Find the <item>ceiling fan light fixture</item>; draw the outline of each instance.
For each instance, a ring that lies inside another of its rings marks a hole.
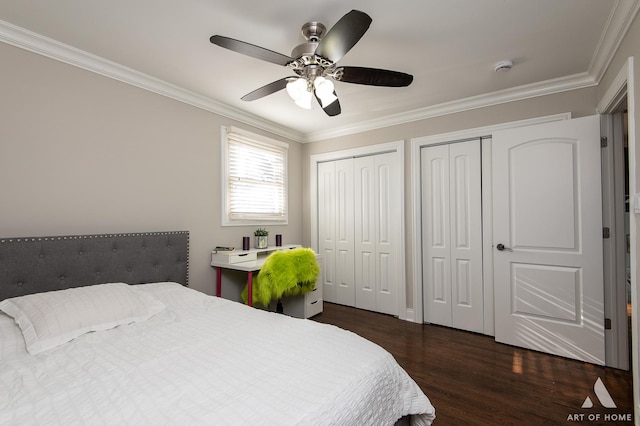
[[[306,79],[302,78],[298,78],[287,83],[286,88],[288,94],[295,102],[299,106],[305,109],[311,109],[311,105],[312,95],[309,90],[308,85]]]
[[[302,91],[307,91],[307,85],[305,79],[300,78],[293,80],[289,81],[286,85],[286,90],[289,96],[295,101],[299,99],[302,95]]]
[[[332,94],[334,90],[334,85],[332,81],[320,76],[315,79],[314,82],[315,91],[318,96],[321,97],[328,94]]]
[[[334,102],[338,99],[334,91],[334,85],[332,81],[320,76],[314,80],[315,93],[321,102],[322,108],[324,108]]]
[[[286,88],[290,97],[302,108],[311,109],[311,103],[314,96],[326,114],[332,117],[341,114],[341,106],[333,86],[333,80],[342,82],[374,86],[397,87],[406,87],[414,80],[412,75],[390,70],[364,67],[337,67],[336,63],[362,38],[372,22],[371,17],[364,12],[354,9],[340,18],[329,31],[319,22],[309,22],[302,27],[302,33],[306,41],[293,49],[291,56],[284,55],[256,45],[220,35],[210,36],[210,42],[221,47],[261,60],[286,67],[293,71],[296,75],[282,78],[259,88],[242,97],[242,101],[254,101]]]
[[[312,99],[312,94],[310,91],[306,91],[302,93],[301,97],[297,100],[294,102],[300,107],[309,110],[311,109]]]

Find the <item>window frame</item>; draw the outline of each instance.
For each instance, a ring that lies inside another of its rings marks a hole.
[[[221,218],[222,226],[275,225],[288,225],[288,152],[289,144],[273,139],[233,126],[221,126]],[[246,145],[259,149],[263,146],[265,151],[278,152],[282,155],[283,174],[282,185],[284,199],[282,207],[284,211],[280,219],[270,215],[260,217],[242,218],[234,218],[230,213],[230,175],[229,171],[230,163],[229,140],[231,139],[236,143],[246,143]]]

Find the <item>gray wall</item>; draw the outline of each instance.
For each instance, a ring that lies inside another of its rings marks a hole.
[[[278,139],[283,139],[214,114],[57,61],[0,43],[1,78],[0,87],[0,237],[176,230],[191,231],[190,268],[191,287],[210,294],[213,290],[214,270],[209,266],[211,249],[218,244],[240,246],[242,235],[252,235],[254,227],[221,227],[220,190],[220,126],[235,125]],[[283,234],[286,242],[299,242],[302,238],[301,144],[285,140],[289,145],[289,226],[266,227]]]

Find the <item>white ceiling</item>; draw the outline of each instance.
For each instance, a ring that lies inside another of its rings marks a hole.
[[[375,0],[328,0],[313,2],[286,0],[257,1],[253,0],[115,0],[105,1],[73,0],[1,0],[0,13],[0,40],[50,56],[140,86],[304,142],[536,95],[597,84],[619,42],[638,9],[639,0],[405,0],[400,2]],[[292,48],[304,41],[299,28],[308,21],[320,21],[328,28],[352,8],[362,10],[374,19],[368,32],[338,64],[390,69],[413,74],[414,82],[407,88],[373,87],[337,82],[335,87],[342,106],[342,115],[328,118],[316,103],[311,111],[299,109],[283,91],[249,103],[239,98],[257,88],[291,74],[288,69],[215,46],[208,41],[211,35],[220,34],[289,55]],[[508,59],[516,64],[510,72],[494,73],[493,64]]]

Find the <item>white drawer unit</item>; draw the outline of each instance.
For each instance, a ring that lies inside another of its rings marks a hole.
[[[309,318],[315,315],[322,313],[323,309],[322,286],[319,280],[318,282],[319,283],[312,292],[305,294],[304,318]]]
[[[323,265],[321,256],[317,255],[317,259],[320,266],[320,273],[314,289],[310,292],[298,296],[286,298],[282,300],[284,310],[284,314],[299,318],[309,318],[323,312],[323,295],[322,291],[323,287]]]
[[[309,318],[321,313],[323,310],[322,286],[317,284],[314,290],[305,294],[291,297],[286,297],[282,299],[283,310],[285,315],[287,315],[298,318]]]
[[[212,253],[212,261],[220,263],[235,264],[243,262],[254,261],[257,259],[257,252],[253,251],[236,251],[238,252],[224,253]]]

